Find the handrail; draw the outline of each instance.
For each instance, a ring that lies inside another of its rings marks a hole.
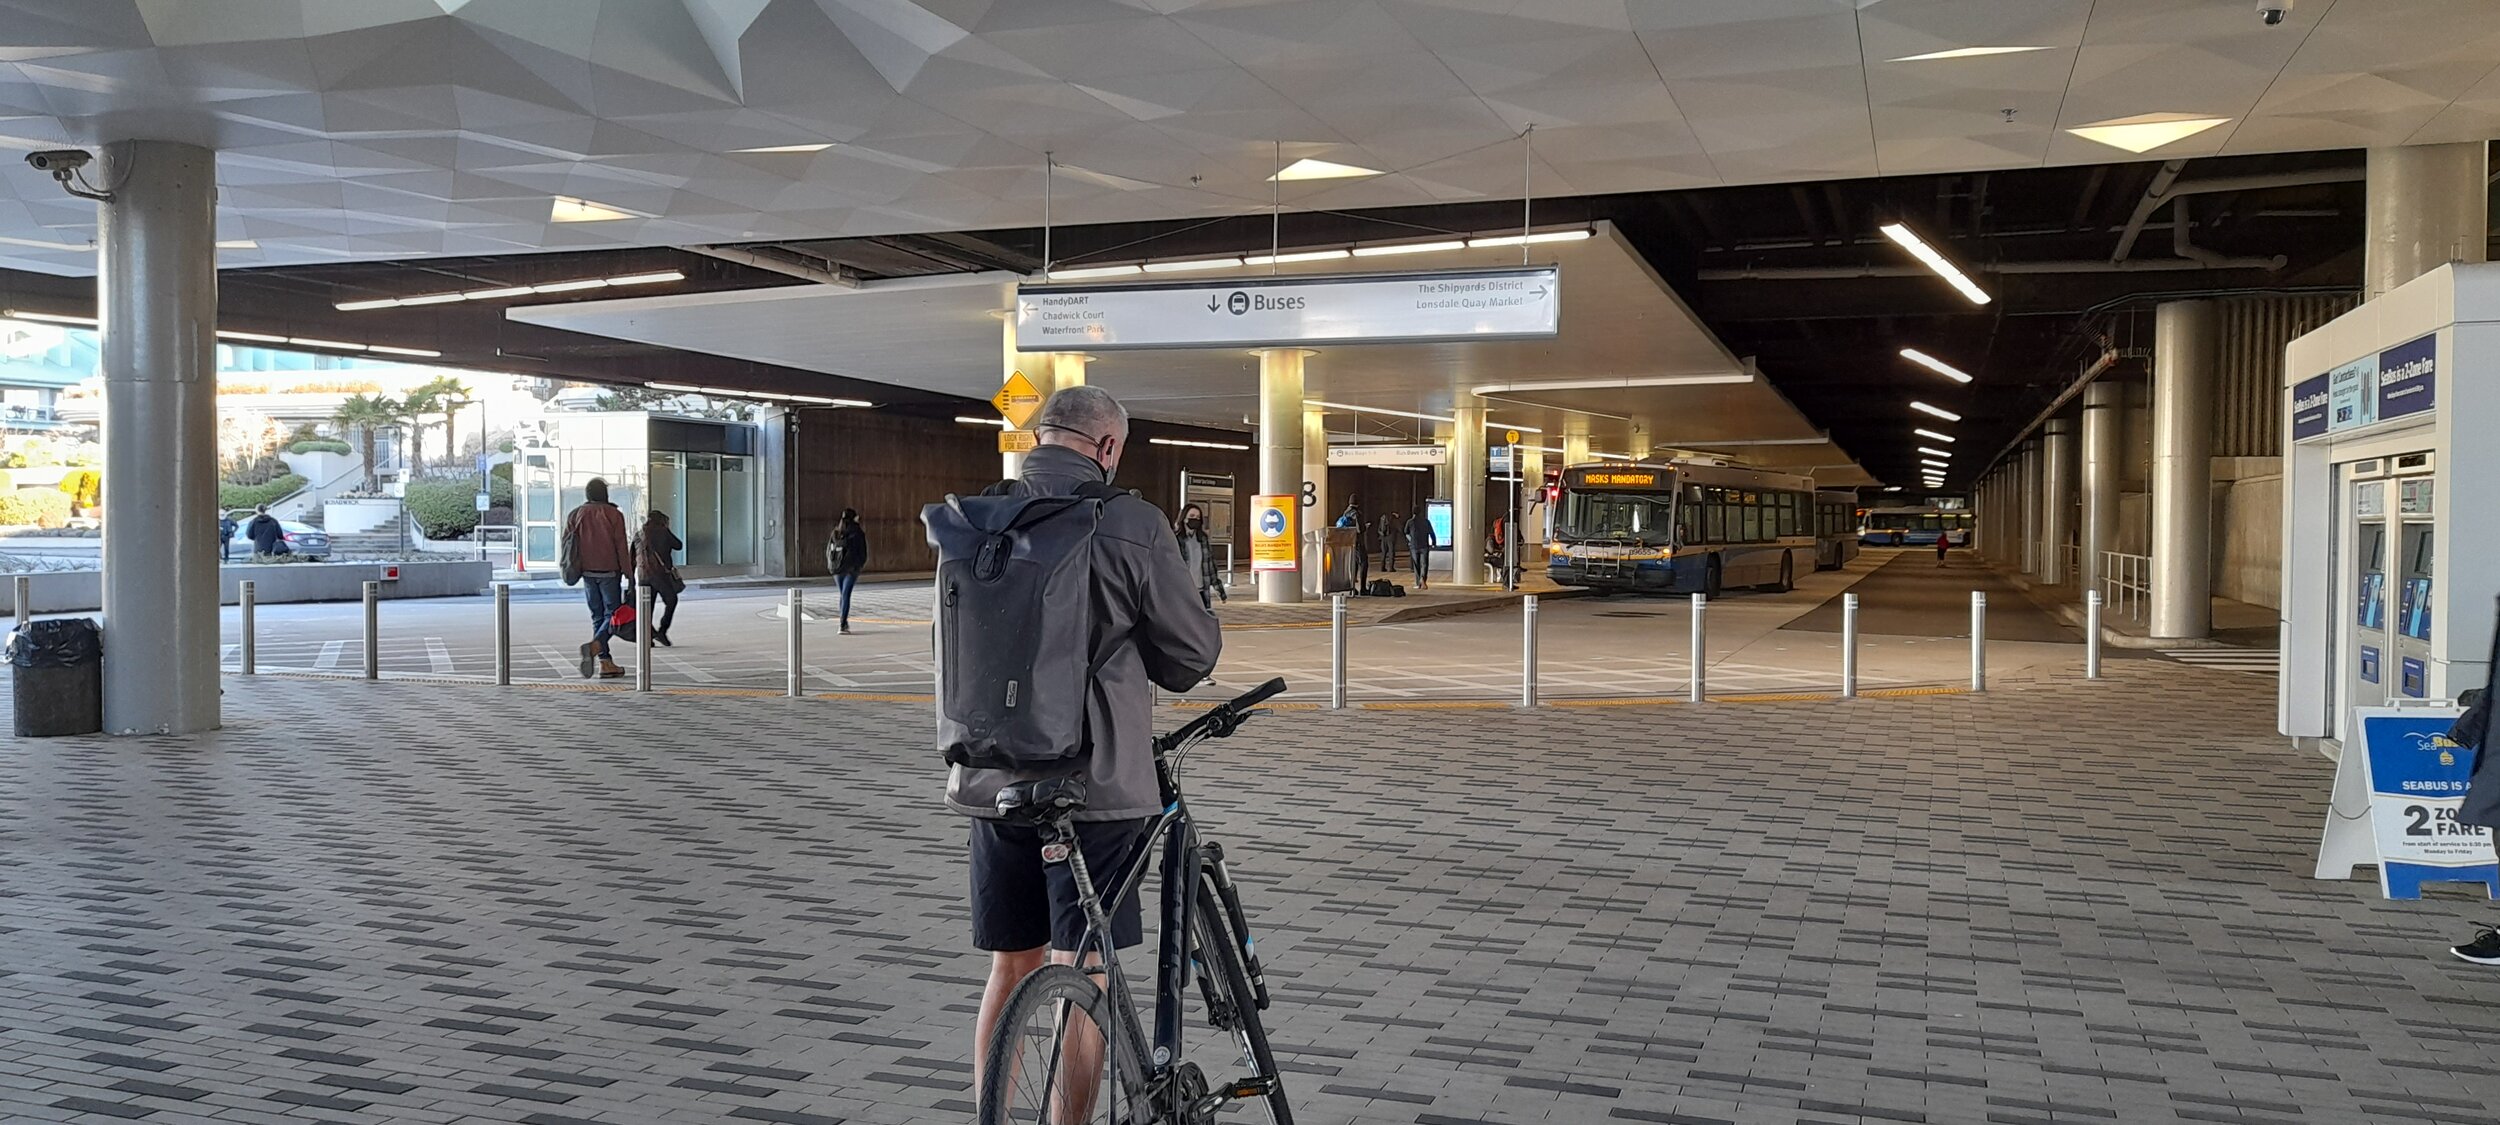
[[[2152,557],[2112,551],[2104,551],[2101,556],[2104,609],[2135,621],[2142,621],[2148,610]]]

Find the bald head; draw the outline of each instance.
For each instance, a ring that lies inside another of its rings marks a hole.
[[[1101,465],[1107,473],[1115,469],[1127,442],[1129,425],[1127,412],[1109,392],[1085,384],[1061,389],[1051,396],[1033,421],[1038,443],[1069,447],[1083,453]]]

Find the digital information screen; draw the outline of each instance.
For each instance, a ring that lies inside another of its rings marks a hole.
[[[1574,487],[1601,488],[1656,488],[1660,484],[1661,474],[1655,471],[1635,470],[1592,470],[1578,473],[1574,482]]]

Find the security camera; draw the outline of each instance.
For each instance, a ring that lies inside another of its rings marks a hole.
[[[2256,8],[2261,21],[2268,26],[2278,26],[2283,22],[2297,0],[2257,0]]]
[[[39,150],[26,155],[26,163],[35,170],[50,173],[58,177],[81,170],[93,160],[92,154],[85,150]]]

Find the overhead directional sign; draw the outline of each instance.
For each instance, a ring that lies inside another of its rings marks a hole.
[[[1348,343],[1553,337],[1559,333],[1559,267],[1547,266],[1376,274],[1284,276],[1157,283],[1019,286],[1016,339],[1019,351],[1047,351],[1292,345],[1319,342]]]
[[[1378,466],[1385,465],[1414,466],[1447,464],[1448,448],[1439,444],[1359,444],[1355,445],[1331,445],[1327,451],[1327,464],[1334,466]]]
[[[1041,407],[1044,398],[1039,391],[1020,371],[1014,371],[991,400],[994,406],[1009,424],[1019,430],[1029,429],[1028,424]]]

